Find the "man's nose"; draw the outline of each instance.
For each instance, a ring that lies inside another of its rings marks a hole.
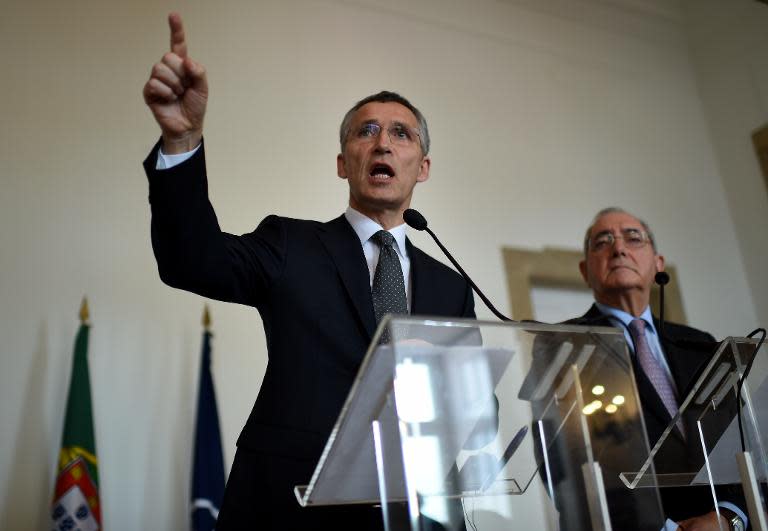
[[[626,248],[625,243],[623,237],[619,237],[614,239],[613,245],[612,247],[614,255],[622,255],[626,253]]]
[[[377,152],[389,152],[391,149],[391,141],[388,130],[382,128],[379,133],[376,137],[375,142],[375,148]]]

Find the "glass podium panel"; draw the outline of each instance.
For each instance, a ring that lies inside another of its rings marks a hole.
[[[400,437],[411,530],[426,526],[423,522],[437,522],[445,529],[507,529],[511,527],[562,530],[625,529],[659,530],[664,523],[657,492],[627,489],[618,474],[641,464],[648,445],[633,376],[623,334],[615,329],[468,321],[450,321],[397,318],[389,323],[394,359],[394,397],[397,426],[382,424],[382,430],[396,429]]]
[[[297,497],[303,506],[360,503],[380,503],[388,530],[500,530],[505,529],[580,530],[660,530],[664,521],[657,489],[629,489],[619,474],[640,469],[650,452],[631,365],[622,332],[612,328],[414,318],[386,318],[381,323],[309,484],[295,488]],[[379,339],[387,326],[391,343],[379,345]]]
[[[659,487],[736,484],[741,482],[734,456],[742,450],[738,416],[739,404],[742,405],[742,431],[746,450],[751,451],[754,457],[759,457],[755,470],[761,482],[766,480],[765,434],[761,429],[768,421],[766,415],[768,404],[768,361],[765,356],[757,358],[741,394],[741,400],[737,400],[737,384],[757,345],[757,340],[730,337],[719,343],[699,344],[699,348],[712,350],[711,359],[702,369],[680,407],[678,412],[653,448],[640,469],[622,474],[622,480],[632,488],[655,484]],[[675,426],[680,419],[684,427],[685,435]],[[668,459],[669,454],[679,455],[678,459]],[[651,466],[655,462],[655,475]]]
[[[711,351],[709,359],[693,382],[678,412],[653,448],[640,469],[622,474],[622,480],[631,488],[652,487],[689,487],[707,490],[712,498],[712,506],[724,501],[734,503],[746,512],[748,508],[753,529],[766,529],[765,525],[758,525],[760,520],[765,520],[768,470],[766,433],[764,429],[768,422],[768,357],[757,355],[738,399],[737,390],[739,381],[756,352],[758,341],[753,339],[729,337],[718,343],[687,344],[685,348],[697,348]],[[749,461],[751,483],[745,483],[745,460]],[[682,421],[684,435],[675,425]]]

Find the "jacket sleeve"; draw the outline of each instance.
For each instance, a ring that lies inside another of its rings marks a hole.
[[[286,244],[286,231],[281,219],[275,216],[266,217],[253,233],[240,236],[229,234],[221,230],[214,210],[208,198],[204,146],[185,162],[166,170],[155,169],[159,142],[143,163],[149,182],[149,199],[151,210],[151,240],[161,280],[168,285],[214,299],[256,306],[263,299],[271,284],[279,278],[283,267]]]

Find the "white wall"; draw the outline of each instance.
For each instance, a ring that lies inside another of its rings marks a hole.
[[[768,6],[754,2],[720,2],[716,0],[686,1],[687,26],[700,94],[708,122],[727,201],[733,221],[759,323],[764,326],[768,320],[768,250],[766,234],[768,227],[768,183],[761,172],[750,136],[755,130],[768,124]]]
[[[179,529],[185,526],[202,299],[161,285],[150,249],[147,189],[140,162],[159,134],[140,97],[150,67],[167,48],[166,12],[177,8],[186,19],[191,54],[208,66],[212,94],[206,128],[211,197],[223,228],[234,233],[250,231],[267,213],[321,219],[336,217],[346,205],[346,183],[335,176],[338,121],[355,100],[384,88],[400,91],[424,111],[430,122],[434,148],[432,179],[418,188],[414,202],[484,290],[507,312],[501,246],[578,246],[585,226],[598,208],[619,204],[651,220],[665,254],[678,268],[689,321],[720,336],[744,333],[768,317],[765,306],[754,304],[745,269],[753,280],[756,266],[737,238],[743,227],[728,202],[688,48],[684,12],[673,2],[439,0],[375,2],[371,0],[313,0],[153,2],[6,0],[0,22],[0,179],[0,301],[0,422],[0,528],[43,529],[51,494],[80,297],[89,295],[93,324],[90,359],[105,525],[112,530]],[[263,332],[255,310],[213,302],[214,366],[227,462],[256,395],[266,362]],[[440,252],[419,233],[413,240],[437,257]]]

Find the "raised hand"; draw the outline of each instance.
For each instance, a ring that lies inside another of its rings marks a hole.
[[[208,87],[205,67],[188,57],[184,29],[180,14],[170,13],[168,19],[170,30],[170,52],[164,54],[161,60],[153,66],[149,80],[144,86],[143,93],[145,102],[152,112],[162,131],[164,153],[169,154],[180,153],[192,150],[201,142],[203,123],[208,97]]]

